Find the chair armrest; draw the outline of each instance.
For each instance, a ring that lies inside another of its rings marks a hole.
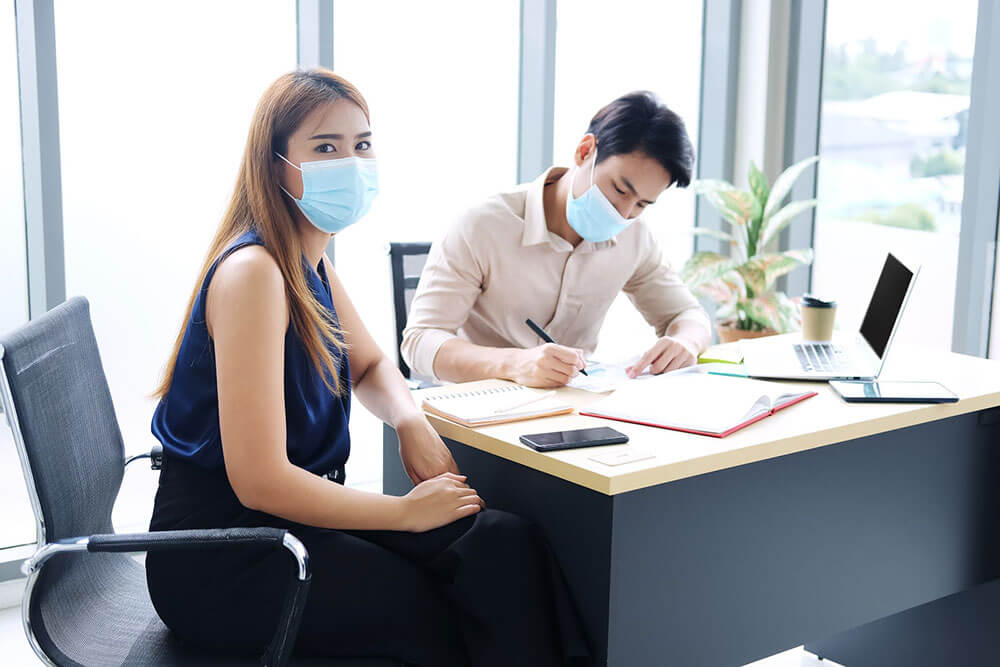
[[[140,552],[241,547],[246,548],[284,548],[292,554],[298,566],[295,580],[289,585],[276,632],[261,662],[268,667],[286,665],[294,647],[311,579],[306,548],[295,536],[284,529],[261,527],[257,528],[240,528],[162,531],[128,534],[106,534],[77,538],[46,544],[22,565],[22,573],[34,577],[49,558],[59,553],[74,551],[85,551],[90,553],[113,552]]]
[[[212,546],[222,547],[252,545],[271,547],[281,546],[283,538],[287,531],[276,528],[229,528],[227,529],[209,529],[161,531],[127,534],[100,534],[91,536],[88,540],[87,550],[91,552],[119,552],[156,551],[186,549],[199,549]]]

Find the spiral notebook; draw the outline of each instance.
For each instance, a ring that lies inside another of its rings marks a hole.
[[[460,385],[449,386],[423,397],[422,408],[429,413],[471,427],[490,425],[569,413],[573,411],[573,407],[559,400],[555,391],[541,391],[504,381],[497,381],[484,386],[471,387]]]
[[[802,391],[799,387],[738,377],[692,373],[676,375],[664,375],[625,383],[613,394],[579,413],[585,415],[721,438],[816,395],[816,391]]]

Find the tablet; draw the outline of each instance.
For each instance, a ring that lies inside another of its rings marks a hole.
[[[830,385],[846,402],[883,402],[906,403],[951,403],[959,400],[955,394],[939,383],[935,382],[909,381],[830,381]]]

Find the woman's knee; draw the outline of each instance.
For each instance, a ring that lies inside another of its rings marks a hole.
[[[519,515],[497,509],[485,509],[476,516],[476,530],[488,541],[502,545],[525,544],[533,544],[539,539],[541,532],[537,524]]]

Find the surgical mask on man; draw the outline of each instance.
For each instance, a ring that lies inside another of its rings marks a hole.
[[[597,161],[597,150],[596,145],[590,171],[591,186],[579,197],[574,198],[573,193],[576,175],[580,170],[575,170],[567,198],[566,211],[569,224],[584,240],[596,243],[609,240],[625,229],[630,224],[631,220],[624,218],[607,198],[594,181],[594,171]]]
[[[296,198],[282,187],[283,191],[292,198],[309,221],[320,230],[331,234],[339,232],[357,221],[367,213],[378,191],[378,177],[375,159],[352,157],[327,160],[302,162],[300,168],[279,153],[275,153],[278,157],[302,172],[303,190],[302,199]]]

